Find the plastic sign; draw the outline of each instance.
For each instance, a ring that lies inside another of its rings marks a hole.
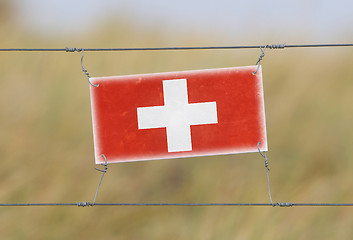
[[[99,84],[98,88],[90,85],[94,141],[96,164],[105,163],[102,154],[106,156],[108,163],[201,156],[253,152],[258,151],[256,143],[261,142],[260,151],[267,151],[267,143],[264,104],[263,87],[261,69],[255,75],[251,74],[256,70],[257,66],[163,73],[94,78],[89,79],[94,84]]]

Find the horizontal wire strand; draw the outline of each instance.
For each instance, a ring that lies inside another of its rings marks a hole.
[[[332,44],[301,44],[289,45],[283,44],[261,45],[237,46],[207,46],[185,47],[144,47],[146,48],[141,47],[133,48],[0,48],[0,51],[5,52],[11,52],[15,51],[20,52],[81,52],[82,50],[87,51],[156,51],[187,50],[220,50],[225,49],[223,50],[230,49],[251,49],[266,48],[273,49],[296,48],[306,48],[329,47],[353,47],[353,43],[346,43],[342,44],[334,43]]]
[[[294,203],[290,202],[278,203],[270,204],[272,203],[100,203],[80,202],[75,203],[4,203],[0,204],[0,207],[26,207],[33,206],[31,207],[44,206],[76,206],[83,207],[92,206],[90,207],[97,206],[198,206],[202,207],[213,206],[237,206],[241,207],[252,206],[275,207],[277,206],[280,207],[346,207],[350,206],[353,207],[353,203]]]

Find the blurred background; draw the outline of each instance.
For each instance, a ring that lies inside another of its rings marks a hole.
[[[0,48],[66,48],[152,47],[226,45],[352,43],[353,2],[348,0],[276,1],[226,1],[171,1],[55,0],[0,0]],[[93,201],[94,196],[101,174],[95,170],[89,94],[89,85],[81,70],[80,53],[50,52],[0,52],[0,150],[2,155],[0,165],[0,203]],[[275,202],[319,202],[338,203],[353,202],[352,184],[353,180],[353,125],[353,48],[330,48],[268,50],[262,63],[268,138],[272,197]],[[0,207],[0,239],[351,239],[353,234],[352,208],[344,207],[298,207],[292,208],[246,207]],[[101,186],[96,202],[268,202],[266,175],[263,158],[258,153],[172,160],[111,164]],[[227,50],[148,52],[85,52],[84,65],[92,77],[254,65],[261,53],[259,49],[249,50]]]

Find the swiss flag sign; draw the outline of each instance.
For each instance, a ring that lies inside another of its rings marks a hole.
[[[90,78],[91,82],[100,86],[90,88],[96,164],[105,163],[101,155],[105,155],[109,163],[116,162],[135,161],[197,156],[252,152],[258,151],[256,143],[261,142],[260,150],[267,151],[267,144],[262,77],[261,68],[255,75],[251,74],[256,70],[257,66],[231,68],[137,75],[112,77]]]

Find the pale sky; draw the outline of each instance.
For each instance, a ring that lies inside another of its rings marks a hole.
[[[212,34],[225,34],[235,39],[234,43],[247,39],[255,37],[254,42],[261,42],[261,36],[264,35],[280,42],[284,41],[289,42],[299,36],[303,39],[314,42],[348,42],[353,36],[352,30],[353,22],[353,0],[299,0],[295,1],[277,0],[260,1],[256,0],[180,0],[176,1],[158,0],[87,0],[83,1],[75,0],[13,0],[19,11],[17,23],[31,31],[55,34],[69,34],[86,30],[93,32],[107,18],[111,19],[120,15],[131,17],[137,24],[145,29],[156,26],[171,35],[181,29],[196,32],[200,32]]]

